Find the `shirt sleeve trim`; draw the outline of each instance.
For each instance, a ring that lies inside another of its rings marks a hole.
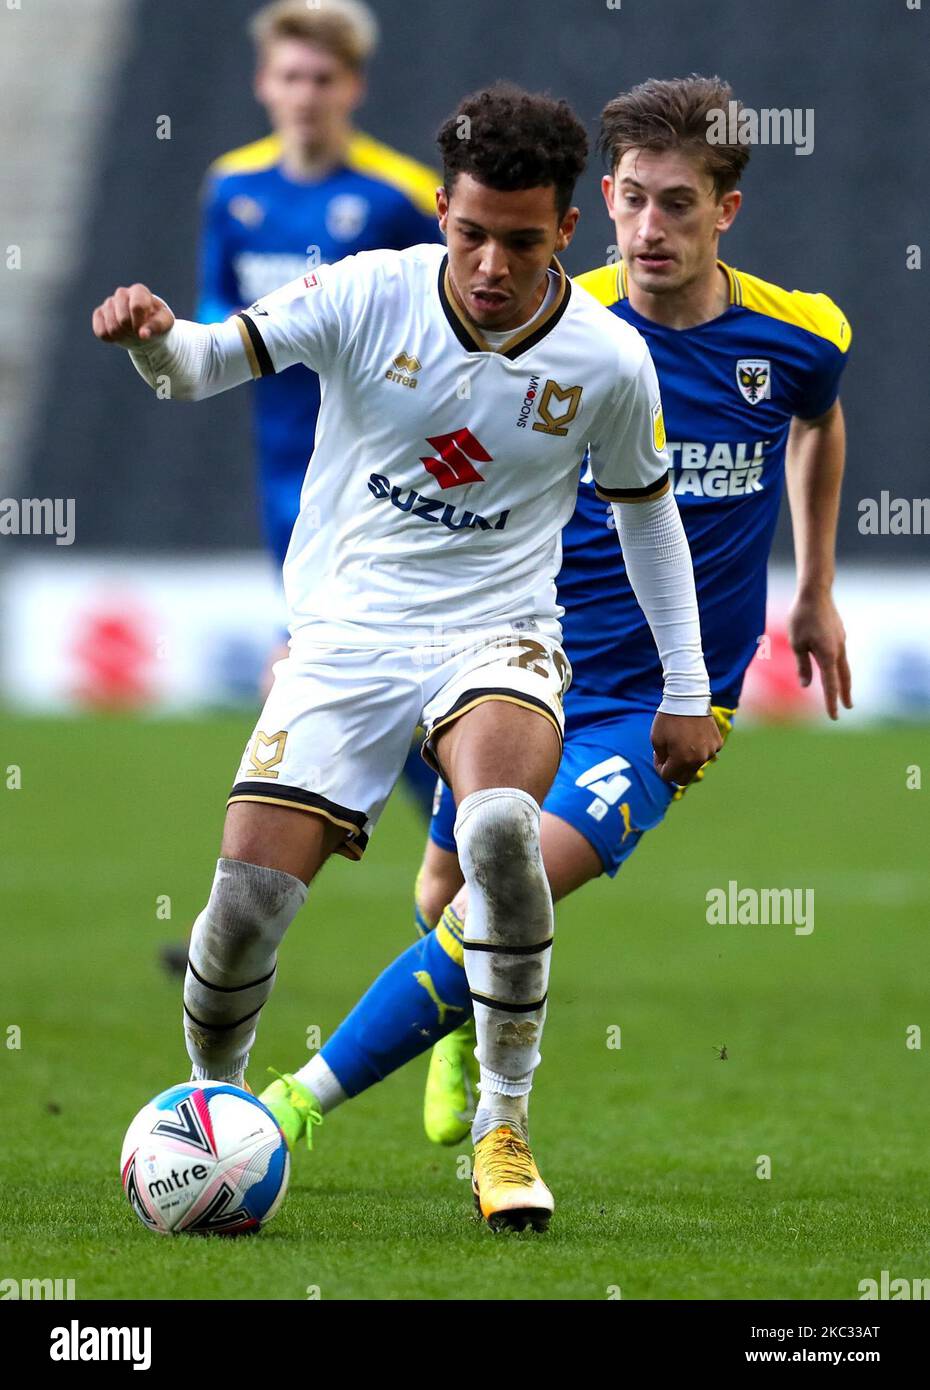
[[[611,502],[645,502],[655,500],[664,495],[670,490],[670,482],[668,471],[653,482],[643,487],[627,489],[610,489],[602,487],[595,481],[595,489],[599,498]]]
[[[275,368],[268,350],[256,325],[244,311],[240,311],[236,316],[245,349],[254,378],[275,375]]]

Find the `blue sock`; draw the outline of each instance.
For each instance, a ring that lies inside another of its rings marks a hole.
[[[382,973],[323,1047],[321,1054],[348,1096],[355,1096],[423,1052],[470,1017],[472,1005],[463,963],[462,922],[448,906],[436,929],[409,947]]]
[[[436,785],[436,773],[429,767],[420,754],[419,745],[410,749],[402,772],[404,785],[418,809],[427,821],[431,818]]]

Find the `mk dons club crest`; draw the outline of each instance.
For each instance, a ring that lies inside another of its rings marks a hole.
[[[573,421],[580,405],[583,389],[580,385],[562,387],[551,379],[546,382],[536,410],[540,418],[532,426],[533,430],[557,436],[564,436],[568,434],[567,425]]]
[[[273,735],[269,735],[257,730],[249,756],[248,774],[253,777],[267,777],[276,780],[279,776],[277,766],[283,759],[287,735],[287,731],[280,731]]]
[[[771,364],[769,360],[761,359],[739,359],[736,365],[736,377],[740,392],[749,404],[754,405],[765,399],[771,399]]]

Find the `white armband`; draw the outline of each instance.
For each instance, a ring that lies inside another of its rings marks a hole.
[[[664,695],[658,712],[685,715],[703,715],[710,711],[710,684],[703,657],[699,617],[690,551],[675,497],[670,490],[657,500],[632,503],[611,503],[629,581],[652,632],[664,671]]]

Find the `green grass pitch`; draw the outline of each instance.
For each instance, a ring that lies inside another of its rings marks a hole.
[[[856,1299],[860,1279],[927,1275],[928,1199],[926,1168],[930,1050],[906,1046],[910,1026],[928,1027],[930,787],[907,789],[907,767],[927,761],[927,730],[738,730],[714,770],[646,841],[616,881],[593,884],[559,909],[549,1013],[532,1112],[534,1150],[558,1203],[550,1234],[495,1237],[473,1218],[465,1162],[423,1138],[420,1115],[425,1058],[325,1120],[312,1154],[297,1153],[288,1198],[275,1223],[253,1240],[152,1237],[134,1219],[119,1189],[118,1160],[124,1127],[149,1096],[188,1075],[180,1028],[180,991],[156,966],[158,944],[184,935],[211,884],[227,787],[251,720],[228,715],[201,721],[4,719],[0,764],[0,914],[3,920],[0,1001],[3,1131],[0,1153],[0,1278],[74,1278],[77,1298],[230,1299],[608,1299]],[[360,866],[338,859],[325,869],[282,949],[278,983],[262,1024],[249,1078],[259,1090],[268,1065],[291,1070],[307,1058],[307,1029],[330,1031],[377,971],[412,938],[412,884],[423,836],[415,815],[398,794]],[[707,925],[705,893],[733,879],[741,886],[813,888],[816,926],[806,937],[783,925]],[[7,788],[7,768],[21,767],[22,788]],[[757,1177],[762,1154],[771,1161],[771,1178]],[[606,1045],[618,1025],[622,1046]]]

